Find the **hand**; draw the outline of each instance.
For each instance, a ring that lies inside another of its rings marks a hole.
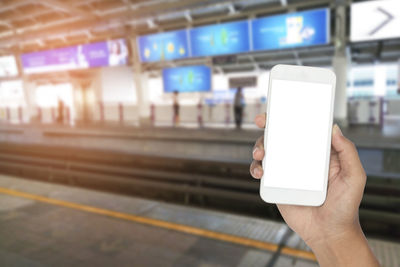
[[[378,264],[375,259],[367,244],[359,223],[358,212],[366,181],[366,175],[359,158],[358,153],[354,145],[351,141],[344,137],[339,127],[336,124],[333,128],[331,153],[327,195],[326,200],[322,206],[316,207],[289,205],[277,205],[280,212],[285,221],[291,229],[298,233],[307,244],[313,250],[321,264],[318,254],[323,255],[328,251],[330,246],[335,245],[334,251],[338,245],[343,247],[343,241],[361,241],[366,244],[369,252],[371,253],[374,264]],[[262,177],[263,173],[261,162],[265,153],[263,135],[256,142],[253,152],[253,161],[250,168],[250,171],[253,177],[258,179]],[[265,127],[266,116],[263,114],[256,117],[255,121],[257,126],[261,128]],[[331,258],[325,266],[335,266],[334,262]],[[377,265],[359,265],[362,266],[379,266]],[[354,254],[349,256],[354,258]],[[322,253],[318,253],[321,249]],[[357,266],[352,263],[352,266]]]

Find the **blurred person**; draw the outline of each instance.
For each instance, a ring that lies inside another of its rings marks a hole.
[[[203,128],[204,124],[203,119],[203,96],[200,96],[197,106],[197,116],[198,124],[199,128]]]
[[[110,45],[109,46],[109,65],[111,66],[122,65],[126,64],[127,53],[125,47],[121,47],[124,46],[118,41],[112,41]]]
[[[344,136],[338,126],[334,125],[332,133],[332,149],[331,153],[327,197],[323,205],[318,207],[276,204],[287,225],[300,236],[312,250],[321,266],[340,266],[365,267],[380,266],[368,244],[360,225],[358,211],[366,181],[366,175],[354,144]],[[256,141],[253,152],[253,161],[250,167],[251,176],[259,180],[263,174],[261,162],[266,152],[263,147],[263,136]],[[265,128],[266,114],[256,116],[255,121],[259,128]],[[308,129],[299,129],[300,132]]]
[[[179,113],[180,109],[179,102],[178,96],[179,98],[179,92],[175,90],[173,93],[173,122],[174,126],[177,126],[179,123]]]
[[[64,114],[65,106],[64,102],[60,99],[58,99],[58,113],[57,122],[61,124],[64,122]]]
[[[234,98],[234,112],[236,128],[239,129],[241,128],[242,121],[243,115],[244,99],[242,91],[242,87],[238,87]]]

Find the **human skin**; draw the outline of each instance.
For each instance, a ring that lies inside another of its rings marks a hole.
[[[320,265],[324,267],[337,266],[368,267],[379,266],[378,262],[370,248],[359,223],[358,212],[366,181],[366,175],[359,158],[357,150],[353,143],[344,136],[338,126],[334,125],[332,133],[332,142],[328,183],[327,196],[323,205],[316,207],[278,204],[277,207],[288,226],[300,236],[313,251]],[[263,174],[261,162],[265,154],[263,136],[257,140],[253,150],[253,161],[250,167],[251,176],[259,180]],[[256,115],[255,122],[259,128],[265,128],[266,114]]]

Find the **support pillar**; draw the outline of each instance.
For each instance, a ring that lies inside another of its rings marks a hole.
[[[35,82],[30,80],[25,77],[24,76],[23,81],[24,98],[26,105],[26,109],[28,120],[29,121],[31,121],[31,118],[35,117],[38,121],[39,114],[38,113],[38,108],[37,104],[35,100],[36,86],[37,86]]]
[[[335,24],[336,26],[334,40],[334,55],[332,65],[337,78],[336,85],[335,103],[334,110],[334,121],[341,126],[348,126],[347,101],[347,82],[348,70],[350,66],[351,62],[350,51],[346,47],[346,0],[336,0],[335,17]]]
[[[142,66],[140,62],[139,53],[137,46],[136,37],[132,37],[130,40],[131,49],[133,58],[132,57],[133,68],[133,72],[134,80],[136,91],[138,111],[139,123],[142,126],[147,126],[151,125],[151,117],[150,104],[149,97],[147,89],[147,76],[143,72]]]

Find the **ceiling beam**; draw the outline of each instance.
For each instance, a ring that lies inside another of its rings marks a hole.
[[[303,65],[302,60],[301,60],[297,51],[293,51],[293,54],[297,64],[298,65],[302,66]]]
[[[207,24],[223,22],[225,20],[243,19],[243,17],[251,18],[252,17],[256,17],[260,15],[266,15],[270,13],[275,14],[275,13],[284,12],[290,10],[304,9],[308,7],[319,6],[334,6],[335,0],[312,0],[308,1],[303,1],[291,4],[285,7],[281,5],[272,6],[260,7],[256,9],[237,12],[228,16],[215,15],[203,17],[204,18],[193,20],[193,26]],[[162,24],[163,30],[166,30],[186,27],[185,23],[179,22],[175,23],[167,24]],[[231,4],[230,2],[227,7]]]
[[[0,13],[7,12],[5,11],[13,10],[21,6],[23,6],[30,3],[31,0],[14,0],[10,3],[7,3],[7,4],[1,1],[0,2]]]
[[[228,5],[229,15],[233,15],[237,13],[238,12],[233,4],[232,3]]]
[[[95,16],[97,15],[92,12],[88,12],[84,11],[81,9],[69,4],[64,4],[66,3],[56,0],[31,0],[32,3],[43,5],[51,8],[57,10],[62,11],[71,15],[71,16],[92,17],[97,17]]]
[[[48,9],[37,9],[29,12],[21,13],[16,16],[12,13],[4,13],[0,18],[1,20],[12,21],[18,20],[18,21],[30,19],[33,17],[50,15],[53,11]],[[71,3],[70,6],[77,8],[90,4],[96,0],[86,0],[84,1],[80,1]],[[27,5],[32,3],[32,0],[13,0],[13,4],[15,1],[16,3],[20,2],[20,4],[18,5],[14,5],[16,6],[11,9],[15,9],[21,6]],[[0,8],[0,12],[2,12],[1,9],[1,5]]]
[[[150,18],[146,20],[146,22],[149,28],[152,29],[157,28],[157,26],[154,21],[154,20]]]
[[[7,27],[12,30],[15,28],[13,24],[9,22],[5,21],[0,21],[0,25],[6,26]]]
[[[0,39],[0,48],[12,45],[17,45],[22,42],[34,39],[42,39],[53,38],[57,36],[68,34],[84,30],[92,30],[101,27],[107,27],[111,20],[115,26],[113,30],[117,27],[123,29],[127,35],[137,35],[152,32],[147,29],[126,28],[126,25],[132,20],[139,21],[152,16],[157,13],[157,10],[162,10],[166,13],[170,12],[175,12],[193,9],[193,6],[202,8],[218,5],[229,5],[236,2],[240,2],[239,0],[225,1],[207,1],[208,4],[204,5],[204,0],[188,0],[184,1],[167,2],[157,6],[156,10],[153,6],[144,6],[140,8],[132,10],[126,8],[121,12],[101,16],[101,20],[85,16],[78,19],[70,20],[64,24],[59,21],[55,21],[56,25],[42,25],[36,29],[27,29],[24,31],[19,30],[16,34],[3,35]],[[229,16],[230,19],[241,18],[244,16],[255,16],[258,14],[274,13],[287,10],[287,8],[280,6],[270,6],[251,11],[237,13]],[[331,5],[335,0],[309,0],[290,5],[291,8],[303,8],[315,5]],[[194,20],[192,24],[204,24],[217,22],[224,18],[228,18],[228,16],[214,15]],[[172,25],[176,28],[183,28],[189,25],[185,21]],[[160,27],[164,27],[163,23]]]
[[[184,14],[185,18],[186,18],[187,22],[191,23],[193,20],[193,19],[191,15],[190,10],[186,10]]]
[[[22,33],[13,34],[11,33],[7,36],[0,38],[0,47],[4,46],[7,44],[14,44],[26,40],[50,37],[55,34],[69,33],[78,30],[94,29],[109,24],[111,20],[114,23],[120,23],[123,28],[126,23],[133,19],[137,20],[144,19],[157,15],[158,11],[161,10],[166,13],[171,12],[183,11],[189,9],[194,6],[199,7],[199,6],[204,7],[212,6],[229,3],[233,1],[240,1],[238,0],[225,1],[207,0],[184,0],[186,1],[163,2],[156,7],[149,5],[133,10],[130,10],[126,8],[123,11],[116,13],[101,15],[101,20],[92,16],[84,16],[78,19],[71,21],[71,19],[65,23],[61,23],[61,21],[55,21],[54,24],[43,25],[38,29],[26,29]],[[53,2],[54,0],[44,0]],[[35,2],[40,0],[31,0]]]

